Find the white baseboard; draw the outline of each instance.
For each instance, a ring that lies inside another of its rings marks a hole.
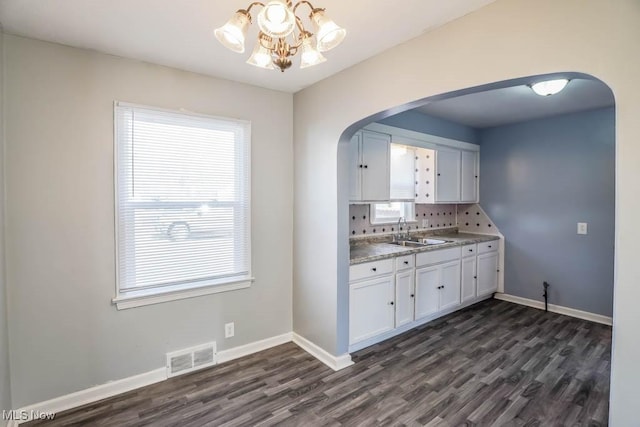
[[[305,338],[293,332],[292,337],[294,343],[323,363],[335,371],[343,369],[354,364],[349,353],[339,356],[334,356]]]
[[[49,400],[20,408],[21,413],[30,414],[29,419],[9,422],[8,426],[14,427],[19,424],[29,422],[34,414],[43,413],[57,413],[95,402],[142,387],[166,380],[167,376],[166,366],[149,372],[110,382]],[[292,341],[292,332],[280,335],[241,346],[217,352],[217,364],[222,363],[258,352],[279,345]]]
[[[39,413],[57,413],[88,404],[142,387],[166,380],[167,379],[166,368],[163,367],[149,372],[110,382],[49,400],[20,408],[18,411],[28,414],[30,419],[24,420],[20,420],[18,424],[30,421],[33,415]]]
[[[612,324],[612,318],[607,316],[592,313],[580,310],[548,303],[548,310],[554,313],[561,314],[611,326]],[[496,293],[494,298],[505,301],[544,310],[544,302],[511,295],[502,293]]]
[[[280,345],[287,343],[292,341],[292,333],[286,333],[281,335],[254,342],[244,345],[225,350],[219,351],[217,354],[217,364],[223,363],[242,357],[249,355]]]

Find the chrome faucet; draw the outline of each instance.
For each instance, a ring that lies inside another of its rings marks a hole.
[[[396,235],[394,236],[396,241],[400,241],[409,240],[410,238],[410,234],[406,219],[405,217],[400,217],[398,221]],[[402,232],[401,227],[401,226],[403,223],[404,225],[403,229],[407,231]]]

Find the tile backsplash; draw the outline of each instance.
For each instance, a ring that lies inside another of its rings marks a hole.
[[[415,204],[415,220],[407,222],[410,230],[436,230],[458,226],[460,232],[473,232],[485,234],[499,234],[499,230],[494,225],[491,220],[477,204]],[[370,220],[370,204],[350,204],[349,209],[349,230],[350,236],[357,236],[397,232],[397,223],[371,225]],[[428,220],[428,226],[422,226],[424,218]]]
[[[408,219],[408,226],[410,230],[427,229],[432,230],[451,227],[457,225],[456,214],[456,204],[441,204],[437,205],[429,204],[415,204],[415,217],[412,221]],[[366,204],[351,204],[349,207],[349,217],[350,235],[358,235],[375,234],[395,232],[397,227],[397,223],[371,225],[370,220],[370,205]],[[424,219],[428,220],[428,227],[422,227],[422,222]]]

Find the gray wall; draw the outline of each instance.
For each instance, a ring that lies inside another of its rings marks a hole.
[[[11,402],[10,385],[8,341],[8,331],[6,307],[6,293],[4,239],[4,227],[0,225],[0,411],[12,408]],[[4,138],[4,127],[3,104],[4,103],[0,102],[0,224],[4,224],[4,213],[5,209],[4,202]],[[0,30],[0,101],[4,94],[3,80],[4,70],[4,56],[3,51],[4,35]],[[0,418],[0,425],[5,424]]]
[[[476,144],[479,144],[479,132],[475,128],[463,125],[458,123],[410,110],[378,121],[378,123],[414,131]]]
[[[542,301],[542,282],[550,282],[550,303],[608,316],[612,316],[614,270],[615,134],[615,111],[610,108],[488,129],[481,131],[481,168],[480,193],[482,206],[506,238],[505,261],[505,293]],[[588,235],[576,235],[577,222],[588,222]]]
[[[9,303],[11,382],[14,407],[19,407],[165,366],[164,353],[215,340],[219,351],[292,331],[292,234],[293,190],[292,95],[163,67],[14,36],[5,35],[5,89],[7,226],[6,231],[7,276]],[[252,257],[254,281],[252,288],[119,311],[111,303],[115,290],[113,143],[113,100],[250,120],[252,124]],[[235,321],[235,338],[224,339],[224,323]]]

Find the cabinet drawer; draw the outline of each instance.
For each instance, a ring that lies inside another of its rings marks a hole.
[[[393,272],[393,259],[385,259],[383,260],[359,264],[350,266],[350,275],[349,280],[353,281],[390,274]]]
[[[477,252],[477,249],[476,244],[470,244],[472,245],[467,245],[462,247],[462,257],[475,256]]]
[[[420,253],[416,254],[416,265],[421,266],[440,263],[443,262],[460,259],[461,253],[461,247],[455,247],[453,248],[443,249]]]
[[[401,256],[396,258],[396,271],[400,271],[412,268],[415,266],[414,255],[409,255],[405,256]]]
[[[499,247],[499,240],[495,240],[493,241],[485,242],[477,244],[477,253],[480,254],[489,252],[498,251]]]

